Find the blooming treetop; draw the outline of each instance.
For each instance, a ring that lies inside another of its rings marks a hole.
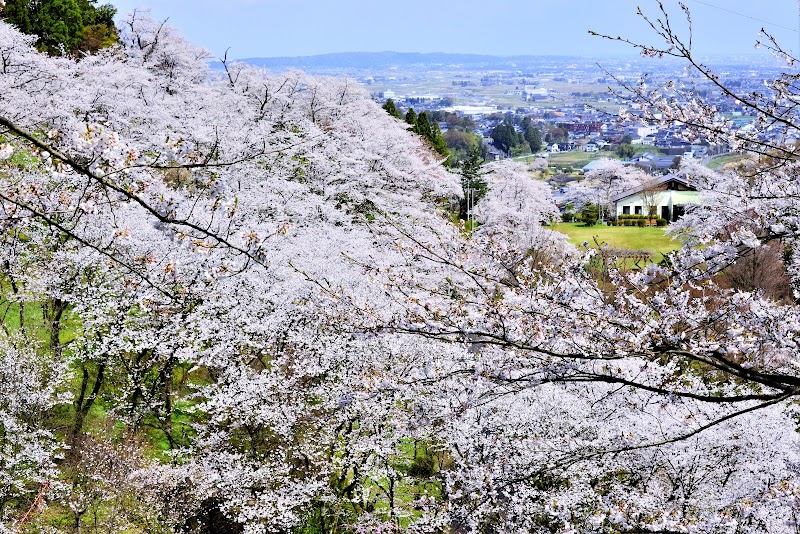
[[[613,209],[613,198],[617,195],[636,189],[654,179],[639,168],[626,165],[619,161],[604,158],[600,160],[599,166],[588,172],[583,180],[570,186],[565,196],[564,201],[572,204],[578,212],[587,204],[595,204],[601,207],[604,213],[610,213]]]

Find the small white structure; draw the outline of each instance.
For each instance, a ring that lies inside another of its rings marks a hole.
[[[549,94],[549,89],[540,87],[538,88],[531,86],[526,86],[522,92],[523,100],[533,100],[539,98],[546,98]]]
[[[584,151],[587,152],[598,152],[599,149],[596,143],[589,143],[584,146]]]
[[[627,191],[612,198],[615,205],[615,211],[617,218],[621,215],[648,215],[665,219],[671,222],[677,221],[684,213],[686,204],[698,204],[698,193],[695,187],[684,178],[673,174],[667,174],[633,190]]]
[[[635,138],[638,137],[642,138],[646,137],[653,136],[658,133],[659,129],[653,125],[649,125],[641,123],[636,125],[632,126],[627,129],[628,134]]]

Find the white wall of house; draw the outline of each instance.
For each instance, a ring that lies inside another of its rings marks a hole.
[[[656,215],[658,217],[662,217],[664,207],[668,208],[671,219],[675,205],[684,205],[698,202],[698,193],[694,191],[663,190],[655,193]],[[647,215],[648,203],[647,194],[637,193],[616,201],[616,215],[631,214],[638,214]]]

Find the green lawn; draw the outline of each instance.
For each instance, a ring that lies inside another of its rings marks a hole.
[[[666,235],[664,227],[653,227],[599,226],[587,227],[580,223],[560,223],[552,226],[553,229],[567,235],[571,243],[578,245],[588,241],[594,247],[595,236],[600,244],[607,244],[610,248],[637,251],[646,251],[650,253],[654,261],[661,261],[663,254],[676,250],[681,246],[679,242]]]

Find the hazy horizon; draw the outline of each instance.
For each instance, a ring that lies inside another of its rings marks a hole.
[[[589,53],[583,54],[561,54],[557,53],[539,54],[534,53],[524,54],[496,54],[465,52],[445,52],[440,50],[418,51],[378,50],[374,51],[358,50],[343,50],[315,54],[272,56],[260,56],[232,57],[229,52],[228,57],[237,60],[264,59],[296,59],[343,55],[369,54],[428,55],[473,56],[479,57],[483,56],[493,58],[503,59],[526,58],[540,58],[591,59],[595,58],[628,60],[647,59],[634,52],[626,54],[593,54]],[[752,52],[704,54],[699,54],[697,57],[726,58],[763,57],[767,60],[771,59],[764,56],[763,52],[755,48]],[[671,61],[680,62],[680,59],[665,57],[663,61]]]
[[[659,9],[655,0],[611,0],[601,3],[585,0],[499,0],[490,7],[476,0],[466,0],[455,6],[445,2],[409,0],[402,5],[355,0],[344,0],[334,3],[317,0],[296,0],[290,3],[273,0],[230,0],[224,4],[210,0],[118,0],[113,2],[122,17],[134,8],[150,8],[154,18],[167,19],[192,41],[219,56],[229,49],[229,58],[298,57],[337,53],[371,52],[430,53],[450,53],[512,56],[630,57],[637,54],[631,46],[588,35],[589,30],[655,44],[658,37],[635,12],[639,3],[645,13],[656,16]],[[799,13],[797,0],[772,0],[767,8],[742,0],[686,0],[693,16],[695,51],[703,56],[737,56],[757,54],[754,44],[762,27],[774,34],[788,50],[798,50]],[[686,35],[684,18],[675,1],[666,1],[676,26]]]

